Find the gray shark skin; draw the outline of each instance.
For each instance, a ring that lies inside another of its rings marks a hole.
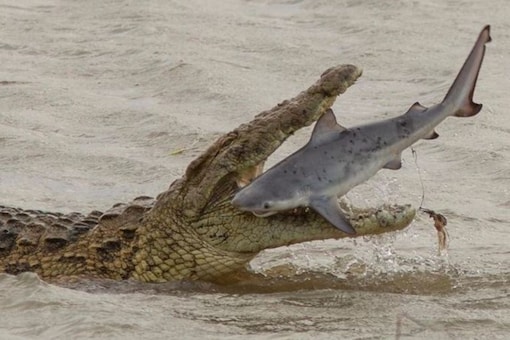
[[[346,128],[339,125],[331,109],[327,110],[316,124],[309,142],[303,147],[268,170],[238,192],[231,201],[234,206],[244,211],[250,211],[259,216],[266,216],[282,211],[304,206],[311,207],[337,228],[349,234],[355,234],[355,231],[344,216],[339,207],[338,198],[356,186],[372,177],[382,168],[397,170],[401,167],[401,152],[420,139],[434,139],[439,136],[433,129],[449,116],[464,117],[475,116],[483,106],[472,101],[474,90],[485,52],[485,44],[491,41],[489,24],[483,28],[472,50],[444,99],[441,103],[427,108],[416,102],[404,115],[352,128]]]

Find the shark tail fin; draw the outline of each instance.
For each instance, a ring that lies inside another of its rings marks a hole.
[[[482,104],[474,103],[473,98],[474,90],[485,52],[485,44],[491,41],[490,32],[490,26],[488,25],[482,29],[474,46],[443,101],[444,105],[452,105],[453,109],[452,115],[458,117],[468,117],[476,115],[482,109]]]
[[[456,117],[470,117],[475,115],[480,112],[483,106],[484,105],[472,102],[467,104],[469,105],[464,106],[456,111],[454,115]]]

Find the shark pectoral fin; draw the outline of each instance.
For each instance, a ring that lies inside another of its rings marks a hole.
[[[337,228],[342,231],[348,234],[356,234],[356,232],[347,219],[344,215],[340,208],[338,201],[336,197],[324,197],[312,200],[310,206],[318,213]]]
[[[433,130],[431,133],[423,137],[423,139],[430,140],[435,139],[439,137],[439,134],[435,131]]]
[[[311,143],[316,144],[318,143],[331,133],[336,132],[341,132],[347,129],[337,123],[336,118],[332,110],[328,109],[319,119],[316,124],[312,133],[310,141]]]

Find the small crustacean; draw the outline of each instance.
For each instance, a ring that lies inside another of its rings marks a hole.
[[[448,233],[446,229],[447,221],[445,216],[434,211],[429,209],[424,208],[420,208],[420,210],[428,214],[434,221],[434,227],[436,228],[438,236],[438,255],[442,255],[444,250],[446,254],[448,245]]]

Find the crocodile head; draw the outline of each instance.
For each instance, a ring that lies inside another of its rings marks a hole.
[[[238,210],[230,202],[236,191],[261,172],[265,160],[294,132],[315,122],[361,74],[361,70],[352,65],[342,65],[326,70],[315,84],[292,99],[284,101],[272,109],[259,114],[250,122],[219,138],[200,156],[189,165],[183,177],[172,184],[168,190],[159,195],[153,208],[146,214],[137,234],[136,244],[134,249],[132,277],[140,281],[157,282],[184,279],[216,280],[223,276],[241,269],[261,250],[314,240],[334,238],[352,237],[338,230],[310,209],[299,209],[262,218],[256,217],[251,213]],[[411,223],[416,211],[408,205],[398,206],[386,206],[375,209],[358,209],[344,206],[356,233],[356,237],[383,233],[403,229]]]

